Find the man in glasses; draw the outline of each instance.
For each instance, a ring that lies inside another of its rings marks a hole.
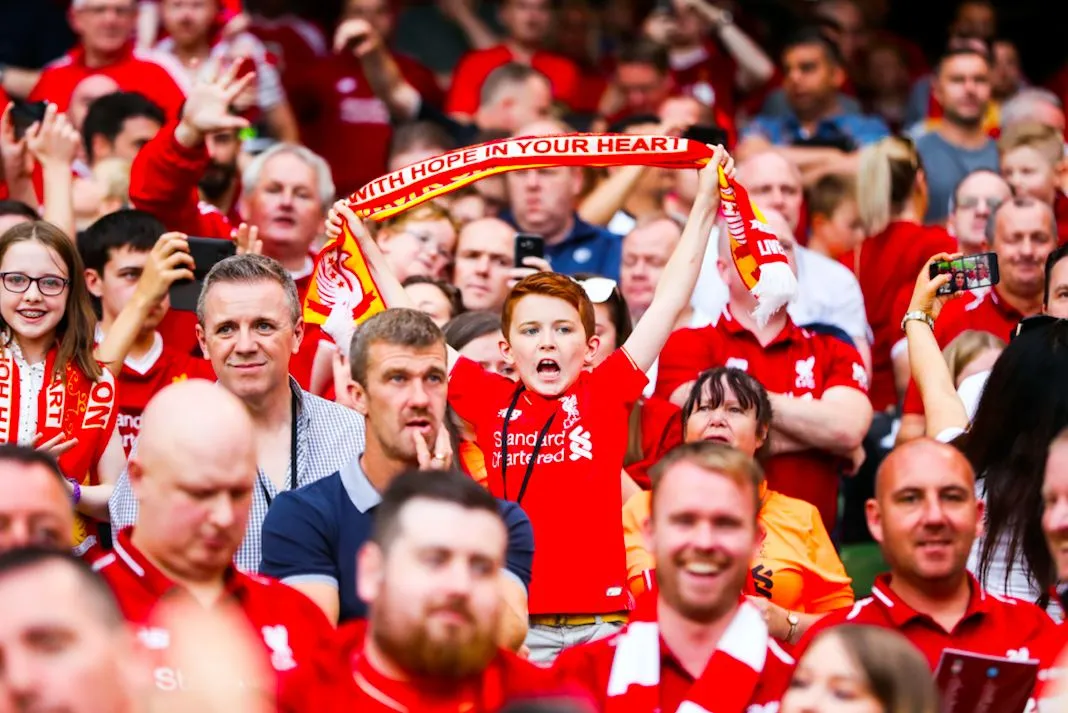
[[[976,254],[989,250],[989,246],[986,236],[986,228],[991,214],[1003,202],[1011,197],[1012,193],[1008,184],[997,172],[982,168],[971,172],[959,183],[952,197],[948,227],[950,233],[958,239],[960,252],[966,255]]]
[[[135,29],[137,8],[135,0],[72,0],[70,17],[72,27],[81,40],[66,56],[46,67],[29,96],[29,101],[49,101],[57,104],[60,111],[66,111],[75,87],[85,78],[94,74],[102,74],[114,79],[122,90],[141,94],[162,108],[170,120],[177,118],[185,97],[180,81],[180,66],[134,50],[131,40]]]
[[[1042,313],[1045,290],[1045,263],[1056,246],[1056,224],[1053,208],[1048,204],[1031,197],[1015,197],[999,204],[992,213],[988,223],[986,235],[991,248],[997,256],[1000,281],[986,292],[950,301],[939,315],[933,332],[942,349],[965,330],[986,331],[1007,342],[1022,319]],[[923,436],[925,427],[922,400],[914,383],[910,383],[903,405],[903,414],[898,440],[902,442]]]

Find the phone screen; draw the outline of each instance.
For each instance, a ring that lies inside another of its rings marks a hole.
[[[13,105],[11,113],[12,122],[15,130],[16,139],[21,139],[29,128],[36,122],[41,121],[44,117],[47,107],[47,102],[28,102],[16,100]]]
[[[961,257],[951,261],[940,261],[931,265],[930,273],[931,277],[947,273],[951,275],[950,281],[938,289],[938,294],[947,295],[969,290],[979,289],[993,286],[999,282],[999,273],[996,253],[989,252]]]

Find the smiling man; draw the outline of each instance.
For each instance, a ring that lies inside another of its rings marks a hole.
[[[876,475],[876,497],[867,503],[867,523],[891,571],[876,578],[871,597],[858,601],[854,607],[829,614],[809,629],[793,653],[799,657],[813,637],[825,628],[841,624],[869,624],[898,630],[925,655],[933,671],[946,647],[987,655],[1006,656],[1031,649],[1055,628],[1051,619],[1035,605],[1018,600],[1002,598],[985,591],[966,568],[969,552],[982,527],[984,505],[975,496],[975,475],[965,457],[953,447],[928,439],[920,439],[896,448],[882,463]]]
[[[758,553],[762,538],[758,523],[762,469],[752,458],[730,446],[705,440],[675,448],[652,469],[651,514],[643,529],[647,545],[656,558],[657,596],[642,598],[626,629],[611,638],[565,650],[555,664],[561,680],[586,688],[604,710],[746,710],[779,700],[787,685],[795,661],[770,637],[764,617],[741,596],[751,561]]]

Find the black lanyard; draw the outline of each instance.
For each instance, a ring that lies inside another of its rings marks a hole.
[[[297,396],[295,393],[291,395],[291,428],[290,451],[291,460],[289,470],[290,490],[295,490],[297,487],[297,422],[298,418],[297,413]],[[263,481],[263,473],[258,473],[257,480],[265,499],[269,510],[272,503],[273,499]]]
[[[508,499],[507,473],[508,461],[508,427],[511,421],[513,412],[525,387],[521,384],[517,387],[514,397],[505,413],[501,433],[502,440],[501,453],[502,460],[501,467],[501,474],[504,500]],[[555,418],[556,408],[552,413],[539,433],[534,444],[531,457],[521,484],[516,503],[521,504],[536,464],[545,437]]]

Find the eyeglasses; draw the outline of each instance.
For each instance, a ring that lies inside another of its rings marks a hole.
[[[981,202],[985,203],[988,209],[992,212],[996,210],[1002,201],[998,198],[982,197],[969,196],[961,198],[957,206],[962,209],[974,210]]]
[[[1040,314],[1023,318],[1018,324],[1010,337],[1010,341],[1018,337],[1024,333],[1040,328],[1065,321],[1064,319],[1045,314]]]
[[[611,299],[617,287],[616,281],[608,278],[600,277],[592,277],[582,280],[574,280],[577,284],[583,288],[589,298],[593,303],[600,304],[605,302]]]
[[[69,280],[58,276],[50,275],[39,277],[31,277],[21,272],[5,272],[0,274],[4,288],[10,292],[20,294],[27,292],[31,284],[36,283],[40,293],[45,296],[57,296],[63,293],[70,282]]]

